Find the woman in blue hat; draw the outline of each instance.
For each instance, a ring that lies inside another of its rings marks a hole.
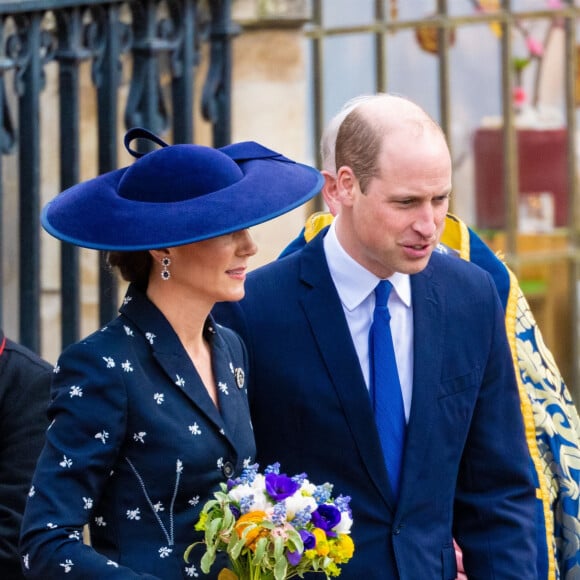
[[[137,128],[126,135],[127,149],[134,138],[149,138],[163,147],[142,156],[130,166],[77,185],[55,197],[43,210],[42,225],[53,236],[76,245],[108,252],[108,260],[130,284],[118,317],[102,329],[64,350],[55,368],[46,443],[35,472],[23,522],[20,549],[26,578],[155,579],[201,578],[201,548],[184,561],[184,550],[196,539],[194,529],[201,507],[222,482],[239,475],[244,465],[254,462],[255,448],[246,392],[247,359],[245,349],[236,333],[213,322],[210,312],[215,302],[241,300],[249,257],[257,251],[247,229],[297,207],[318,193],[323,181],[318,171],[292,161],[251,141],[217,149],[193,145],[167,145],[146,131]],[[91,543],[83,542],[83,527],[89,524]],[[222,566],[217,563],[213,578]]]

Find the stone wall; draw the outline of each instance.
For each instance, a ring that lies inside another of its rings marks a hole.
[[[300,162],[314,164],[308,154],[309,137],[307,128],[308,104],[308,85],[306,59],[307,42],[302,33],[302,27],[308,16],[306,2],[293,0],[274,0],[264,1],[238,0],[234,5],[234,16],[242,26],[243,32],[234,40],[233,86],[233,141],[255,140]],[[280,252],[301,230],[307,208],[300,208],[281,217],[256,227],[252,231],[259,248],[258,254],[253,260],[253,267],[275,259]]]

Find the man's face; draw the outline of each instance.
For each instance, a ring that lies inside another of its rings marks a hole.
[[[380,278],[390,277],[394,272],[414,274],[425,268],[434,249],[440,240],[448,207],[451,188],[451,163],[448,149],[443,137],[438,132],[428,129],[418,136],[401,132],[395,137],[389,135],[379,156],[380,176],[370,179],[365,194],[361,191],[359,182],[349,168],[340,168],[337,177],[337,185],[342,202],[337,228],[337,234],[345,250],[362,265]]]

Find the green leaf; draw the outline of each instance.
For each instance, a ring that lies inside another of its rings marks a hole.
[[[530,58],[514,57],[512,61],[513,66],[515,71],[517,72],[521,72],[522,71],[530,64],[531,60]]]
[[[274,540],[274,557],[277,563],[281,557],[283,557],[284,547],[284,542],[283,538],[278,536]]]
[[[210,500],[204,505],[202,509],[202,513],[204,513],[208,514],[219,505],[218,501],[214,499],[215,500]]]
[[[216,536],[221,529],[223,518],[219,517],[208,523],[205,536],[208,544],[213,544]]]
[[[256,550],[253,558],[252,563],[260,566],[266,555],[267,548],[268,542],[267,538],[262,537],[258,541],[256,545]]]
[[[304,548],[303,541],[299,533],[294,529],[292,529],[287,531],[288,541],[287,539],[288,547],[291,551],[298,551],[303,552]]]
[[[245,538],[239,536],[235,531],[232,535],[227,549],[228,553],[233,560],[237,559],[245,545]]]
[[[201,542],[196,542],[188,546],[184,554],[184,560],[187,562],[189,562],[189,556],[193,548],[198,544],[203,543]]]
[[[286,577],[287,568],[288,566],[287,559],[283,555],[279,558],[276,558],[276,561],[274,569],[274,575],[276,580],[284,580]]]
[[[214,496],[219,503],[222,504],[227,504],[231,501],[226,491],[222,487],[222,491],[215,491]]]
[[[223,517],[223,528],[226,529],[231,529],[235,523],[235,518],[229,506],[229,505],[225,507]]]
[[[210,569],[215,560],[215,552],[209,550],[202,556],[200,564],[202,571],[206,574],[210,573]]]

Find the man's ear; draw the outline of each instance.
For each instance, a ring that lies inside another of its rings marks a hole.
[[[325,181],[321,192],[324,200],[331,214],[334,216],[338,215],[340,207],[340,202],[337,196],[337,182],[334,174],[326,170],[321,171]]]
[[[338,169],[336,179],[335,190],[336,188],[336,197],[341,205],[349,206],[352,205],[358,181],[351,168],[347,166],[343,166]]]

